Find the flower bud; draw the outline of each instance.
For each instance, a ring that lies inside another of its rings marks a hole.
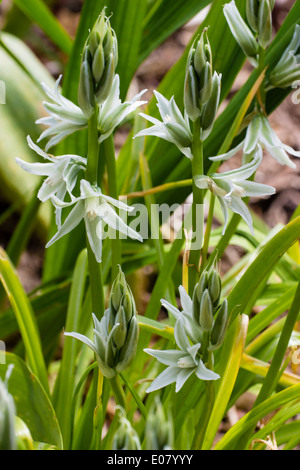
[[[107,98],[112,87],[115,74],[115,70],[118,59],[118,52],[117,39],[108,19],[104,15],[104,10],[97,20],[92,30],[89,35],[83,50],[78,97],[79,105],[86,117],[90,117],[96,104],[102,104]]]
[[[201,138],[203,142],[210,134],[213,127],[219,105],[221,88],[221,74],[215,72],[212,79],[212,88],[210,98],[204,106],[202,110],[201,117],[201,123],[202,133]]]
[[[185,88],[184,99],[186,112],[192,121],[197,120],[201,114],[201,106],[207,102],[210,97],[212,89],[212,67],[211,50],[207,34],[207,29],[204,29],[199,40],[196,39],[190,51],[187,62],[187,66],[185,82]]]
[[[117,405],[117,410],[119,414],[119,426],[114,435],[112,441],[112,450],[141,450],[141,446],[138,434],[136,432],[133,428],[131,424],[126,417],[125,410],[121,407]]]
[[[205,290],[207,289],[208,285],[208,272],[204,271],[201,276],[199,281],[196,285],[194,289],[193,296],[193,317],[197,324],[200,324],[200,307],[202,296]]]
[[[173,446],[173,424],[172,417],[170,413],[166,413],[159,398],[157,396],[156,399],[150,408],[147,419],[145,433],[147,450],[171,450]]]
[[[220,299],[221,293],[221,278],[219,274],[216,270],[212,270],[212,271],[209,277],[208,288],[214,311],[215,313],[215,309],[218,307]]]
[[[224,6],[224,13],[228,24],[230,28],[233,35],[245,54],[248,58],[253,59],[252,62],[256,64],[256,58],[258,51],[258,44],[254,36],[242,17],[239,12],[234,1],[234,0]]]
[[[273,70],[270,75],[268,83],[271,87],[275,87],[286,88],[291,86],[296,80],[300,79],[300,58],[299,54],[300,42],[300,25],[296,24],[294,32],[293,37],[290,43],[284,52],[281,58],[278,63]]]
[[[205,289],[205,290],[202,296],[200,306],[200,325],[203,331],[207,331],[205,332],[211,331],[214,321],[213,312],[213,308],[212,303],[208,289]]]
[[[117,373],[126,369],[136,354],[139,334],[139,327],[136,312],[135,302],[130,289],[120,268],[119,273],[113,284],[109,302],[109,306],[105,311],[103,316],[100,321],[93,313],[94,330],[94,343],[84,336],[75,332],[65,333],[65,335],[74,337],[88,345],[95,353],[99,368],[104,376],[108,378],[114,377]]]
[[[246,13],[248,22],[253,31],[255,31],[258,35],[258,42],[262,48],[266,48],[269,43],[271,39],[272,33],[272,11],[276,0],[247,0],[246,9]]]
[[[211,333],[210,341],[210,345],[209,349],[214,350],[218,349],[223,343],[228,323],[228,303],[226,299],[225,299],[218,310],[216,318]]]

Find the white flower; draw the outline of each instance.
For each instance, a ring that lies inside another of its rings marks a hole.
[[[179,286],[180,301],[182,307],[182,311],[181,311],[165,300],[163,298],[161,301],[162,306],[165,307],[168,312],[172,314],[176,321],[180,319],[183,323],[186,333],[193,343],[197,343],[202,341],[203,333],[201,329],[199,324],[194,320],[193,313],[193,302],[191,298],[188,294],[183,286]]]
[[[145,352],[154,357],[160,362],[168,366],[152,383],[146,392],[151,392],[162,388],[172,383],[176,382],[176,393],[180,390],[184,384],[193,373],[201,380],[215,380],[219,379],[219,375],[212,371],[207,369],[200,357],[199,352],[201,345],[202,344],[198,343],[191,345],[185,329],[184,324],[182,319],[178,319],[175,325],[174,334],[176,343],[179,349],[161,351],[153,349],[144,349]]]
[[[142,241],[142,237],[135,231],[126,225],[122,219],[115,211],[112,206],[114,206],[121,210],[129,212],[135,209],[127,205],[102,193],[100,188],[92,186],[88,181],[82,179],[80,182],[80,197],[69,203],[65,203],[55,197],[52,198],[52,203],[59,208],[63,208],[75,204],[75,206],[70,212],[62,226],[46,246],[47,248],[56,241],[71,231],[84,219],[85,223],[87,236],[92,250],[94,252],[97,262],[101,263],[102,255],[102,243],[104,226],[107,225],[113,229],[118,231],[134,239]]]
[[[248,127],[245,139],[235,148],[225,154],[214,157],[210,157],[210,160],[217,161],[227,160],[235,155],[241,149],[246,156],[253,152],[260,146],[266,149],[274,159],[282,165],[286,165],[294,169],[297,166],[289,158],[288,153],[296,157],[300,157],[300,152],[295,150],[289,146],[282,143],[274,131],[271,127],[267,117],[260,115],[256,115],[252,120]]]
[[[140,115],[155,125],[138,133],[135,137],[148,136],[155,136],[163,139],[175,144],[184,155],[190,159],[192,159],[192,153],[191,149],[192,143],[192,134],[190,128],[189,119],[187,114],[183,117],[173,97],[172,97],[170,101],[158,92],[154,91],[158,103],[157,104],[160,114],[162,118],[162,122],[157,119],[143,113],[140,113]]]
[[[208,176],[205,175],[195,176],[195,185],[201,189],[209,189],[219,200],[223,213],[225,221],[224,232],[228,221],[228,208],[240,215],[245,221],[253,234],[253,228],[251,215],[247,205],[241,200],[246,197],[258,197],[275,194],[275,188],[264,184],[246,180],[254,174],[261,162],[262,158],[262,150],[260,146],[255,152],[255,156],[251,162],[244,165],[237,169],[222,173],[215,173]]]
[[[28,163],[16,157],[16,161],[24,170],[35,175],[47,176],[38,193],[38,197],[43,203],[54,196],[63,201],[67,193],[68,193],[72,201],[74,198],[72,193],[77,180],[78,174],[81,170],[85,170],[86,164],[86,159],[76,155],[66,155],[54,157],[46,153],[35,144],[33,142],[29,136],[27,138],[28,145],[39,155],[47,161],[47,163]],[[56,222],[59,228],[61,224],[61,209],[57,207],[56,214]]]
[[[119,75],[116,74],[113,83],[112,88],[106,100],[99,106],[98,125],[98,129],[100,133],[100,137],[99,141],[101,142],[111,135],[115,128],[121,124],[125,119],[129,115],[140,106],[147,103],[146,101],[140,101],[141,96],[148,90],[143,90],[129,101],[122,103],[120,99],[120,80]]]
[[[41,118],[35,122],[49,128],[43,131],[38,140],[38,143],[45,138],[51,137],[46,146],[45,149],[47,151],[60,142],[69,135],[81,129],[86,128],[88,123],[86,118],[80,108],[61,94],[59,90],[59,87],[62,76],[60,76],[56,82],[54,90],[53,90],[46,84],[42,82],[42,88],[52,102],[44,102],[43,104],[45,109],[49,114],[50,116]]]

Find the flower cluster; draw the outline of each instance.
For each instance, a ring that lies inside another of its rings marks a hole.
[[[114,377],[117,373],[122,371],[127,368],[135,355],[138,341],[138,323],[136,313],[135,301],[129,286],[126,282],[124,275],[120,268],[119,273],[113,284],[110,296],[109,307],[105,310],[104,315],[99,321],[93,313],[94,330],[94,342],[85,336],[75,332],[65,332],[65,336],[71,336],[79,340],[92,349],[95,353],[99,368],[103,375],[108,378]]]
[[[208,356],[223,344],[228,320],[227,303],[225,299],[220,306],[221,284],[219,275],[213,267],[210,271],[204,271],[194,291],[192,300],[183,287],[179,287],[182,312],[163,299],[162,304],[175,319],[174,338],[178,349],[168,350],[145,349],[144,351],[168,367],[155,379],[146,392],[151,392],[162,388],[175,382],[176,384],[175,390],[178,392],[191,375],[195,373],[200,380],[218,380],[220,376],[208,367]]]

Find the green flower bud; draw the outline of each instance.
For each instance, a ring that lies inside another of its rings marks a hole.
[[[210,345],[209,349],[214,350],[218,349],[223,343],[225,336],[228,323],[228,303],[226,299],[225,299],[218,310],[217,314],[211,334],[210,341]]]
[[[205,290],[202,296],[200,306],[200,326],[202,330],[207,332],[211,331],[214,321],[213,312],[213,308],[212,303],[208,289],[205,289]]]
[[[201,137],[203,141],[209,136],[213,127],[219,105],[221,88],[221,74],[217,74],[215,71],[212,81],[212,88],[210,98],[204,106],[202,110],[201,117],[201,121],[202,135]]]
[[[219,274],[216,270],[212,270],[212,271],[209,277],[208,287],[210,296],[213,306],[214,312],[217,307],[218,307],[220,299],[221,291],[221,278]]]
[[[267,84],[271,87],[275,87],[286,88],[292,86],[293,82],[300,79],[300,57],[299,53],[300,43],[300,25],[296,25],[294,31],[293,37],[290,43],[284,52],[281,58],[271,73]]]
[[[274,0],[247,0],[246,11],[247,18],[248,22],[254,32],[255,31],[258,35],[258,42],[262,48],[266,48],[269,43],[271,39],[272,33],[272,10],[274,6],[275,2]]]
[[[65,333],[65,335],[72,336],[88,345],[95,353],[99,368],[104,376],[108,378],[114,377],[117,373],[126,369],[136,354],[139,334],[139,326],[137,318],[135,302],[132,293],[120,268],[119,272],[113,284],[109,301],[109,306],[105,311],[103,316],[100,321],[93,313],[94,330],[94,342],[85,336],[75,332]]]
[[[199,281],[196,285],[194,289],[193,296],[193,317],[197,324],[200,324],[200,307],[202,296],[205,290],[207,289],[208,285],[208,272],[204,271],[201,276]]]
[[[86,117],[90,117],[96,104],[102,104],[107,98],[112,87],[113,82],[118,59],[118,50],[117,41],[115,33],[112,29],[109,20],[105,16],[103,11],[97,20],[87,39],[86,43],[83,50],[81,72],[80,76],[78,101],[81,108]]]
[[[186,112],[192,121],[197,120],[201,114],[201,106],[207,102],[210,97],[212,89],[212,57],[210,45],[207,35],[207,29],[204,29],[200,38],[196,39],[190,51],[187,62],[187,66],[185,82],[184,100]]]
[[[93,79],[92,74],[88,60],[83,60],[81,66],[81,70],[79,83],[78,96],[78,103],[84,115],[88,118],[92,115],[94,108],[95,104],[94,89]]]
[[[239,12],[234,1],[232,1],[224,6],[224,13],[225,17],[233,35],[247,57],[256,65],[256,58],[258,51],[258,44],[254,36],[242,17]]]
[[[146,444],[147,450],[171,450],[174,444],[173,427],[173,422],[172,417],[170,413],[166,413],[159,398],[157,396],[155,400],[150,408],[147,419],[145,432],[146,440]]]
[[[136,432],[133,428],[131,424],[126,417],[125,411],[122,407],[118,406],[117,411],[119,415],[116,419],[119,419],[119,426],[114,435],[112,441],[112,450],[141,450],[141,446],[138,434]]]

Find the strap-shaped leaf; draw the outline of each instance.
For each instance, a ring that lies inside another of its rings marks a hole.
[[[62,26],[43,1],[39,0],[14,0],[15,3],[25,14],[27,16],[40,27],[47,36],[64,52],[69,55],[71,51],[72,47],[72,40],[68,34]]]

